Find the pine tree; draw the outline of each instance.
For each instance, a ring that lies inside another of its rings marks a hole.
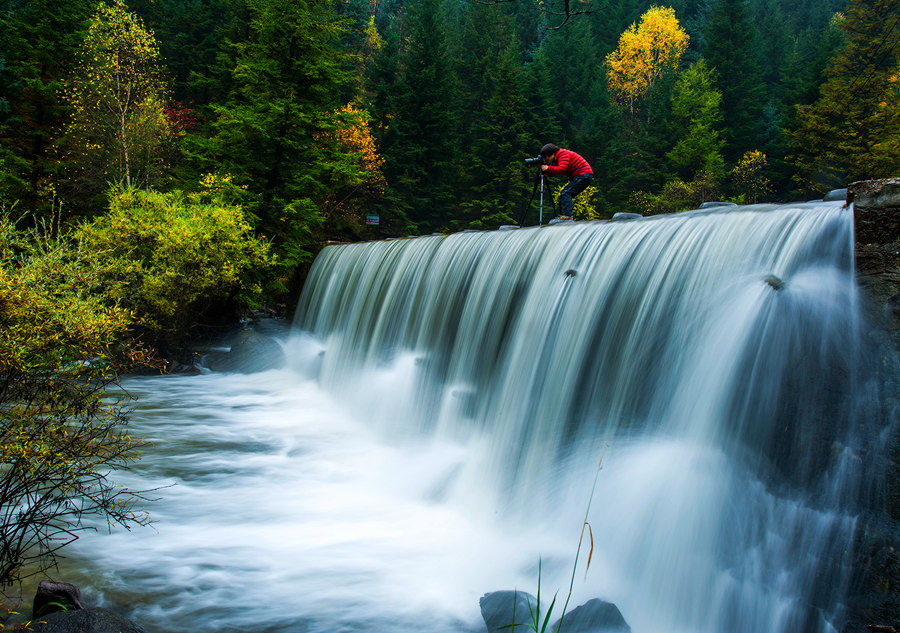
[[[523,76],[523,93],[526,104],[523,117],[527,148],[530,156],[536,156],[540,148],[547,142],[561,143],[563,136],[559,100],[556,96],[553,87],[553,70],[548,59],[547,47],[545,44],[535,55],[533,60],[525,66]]]
[[[758,148],[761,140],[763,104],[762,80],[757,66],[755,30],[748,13],[747,0],[716,0],[705,35],[706,45],[702,54],[712,68],[717,71],[716,89],[722,94],[722,109],[726,134],[725,157],[728,162],[736,162],[746,151]]]
[[[18,200],[22,210],[49,212],[55,195],[54,176],[59,161],[53,147],[68,110],[59,97],[63,81],[72,70],[75,50],[83,39],[94,3],[90,0],[4,0],[0,5],[0,54],[5,68],[0,77],[0,99],[7,103],[5,111],[0,113],[0,159],[3,163],[0,190],[9,200]]]
[[[489,31],[483,39],[490,44],[486,59],[487,63],[479,92],[481,105],[476,112],[472,127],[472,141],[465,146],[469,149],[465,166],[468,176],[465,188],[471,189],[473,200],[467,204],[464,227],[491,228],[516,221],[525,191],[523,186],[524,158],[528,146],[525,134],[525,102],[522,92],[523,76],[519,43],[510,22],[499,14],[499,7],[490,10],[476,9],[476,16],[488,19],[478,21]]]
[[[852,0],[847,7],[846,16],[838,16],[838,25],[845,34],[846,44],[833,59],[826,72],[827,80],[822,86],[819,99],[810,106],[798,106],[799,128],[792,134],[792,143],[799,172],[797,180],[804,187],[818,191],[844,186],[850,181],[893,176],[900,172],[900,7],[895,0]]]
[[[192,151],[200,160],[200,169],[228,174],[249,193],[251,209],[261,218],[263,231],[276,239],[285,265],[304,260],[310,255],[304,250],[319,219],[319,210],[335,172],[350,169],[354,158],[343,155],[335,141],[340,130],[356,124],[341,113],[340,93],[352,77],[345,54],[339,50],[338,41],[343,29],[327,0],[251,0],[248,4],[251,14],[248,40],[235,43],[236,61],[231,73],[233,87],[225,103],[214,106],[213,137],[206,141],[195,137]]]
[[[715,90],[712,74],[702,59],[693,65],[680,75],[676,84],[672,98],[673,112],[681,127],[677,144],[666,155],[680,178],[690,179],[701,171],[714,172],[720,179],[724,174],[724,163],[721,153],[724,142],[720,127],[722,118],[720,109],[721,94]]]
[[[456,143],[457,115],[459,88],[448,54],[447,21],[440,0],[422,0],[409,7],[408,22],[393,103],[394,107],[388,127],[383,136],[381,152],[385,159],[384,173],[389,186],[402,204],[407,216],[425,233],[448,228],[455,219],[455,182],[463,149]]]

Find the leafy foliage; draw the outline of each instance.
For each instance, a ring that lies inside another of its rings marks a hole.
[[[347,171],[353,162],[347,159],[338,143],[322,144],[322,138],[336,138],[339,130],[356,125],[340,113],[342,90],[353,82],[352,57],[339,48],[339,39],[345,27],[327,0],[254,0],[246,4],[249,13],[243,40],[233,43],[234,62],[228,73],[231,86],[224,102],[213,104],[212,136],[191,135],[187,146],[201,173],[218,172],[230,174],[235,183],[247,189],[247,210],[260,218],[259,229],[270,237],[285,267],[295,268],[311,259],[315,231],[323,223],[322,208],[330,186],[345,187]]]
[[[363,239],[537,221],[537,214],[522,214],[533,180],[521,161],[547,142],[577,149],[593,165],[598,189],[594,205],[598,215],[633,210],[629,201],[635,190],[658,196],[665,188],[685,205],[703,195],[760,198],[791,197],[897,171],[896,74],[895,7],[886,0],[853,0],[843,21],[830,19],[848,0],[674,0],[660,7],[643,0],[596,0],[555,16],[565,3],[499,2],[320,0],[126,0],[110,0],[99,8],[90,0],[0,0],[0,189],[33,214],[63,198],[68,215],[102,215],[110,182],[188,192],[211,173],[219,180],[222,203],[241,204],[257,235],[265,235],[279,259],[263,284],[298,293],[304,269],[325,241]],[[148,96],[131,102],[128,123],[94,106],[109,84],[115,42],[121,42],[134,88],[148,87]],[[738,191],[747,152],[764,153],[766,189]],[[852,132],[842,130],[839,94],[859,93],[849,110]],[[362,225],[362,217],[378,214],[378,228]],[[819,95],[820,85],[842,79]]]
[[[629,202],[634,210],[645,215],[651,215],[697,209],[702,202],[718,199],[722,186],[723,177],[721,173],[704,169],[697,173],[691,181],[685,181],[677,178],[667,181],[658,194],[642,191],[637,191],[630,197]]]
[[[99,4],[81,50],[78,69],[66,92],[66,100],[72,108],[71,122],[67,131],[65,144],[80,180],[89,191],[95,193],[104,192],[109,182],[121,183],[126,187],[148,185],[159,170],[164,146],[173,132],[164,111],[166,92],[160,73],[158,47],[152,34],[145,30],[137,18],[128,12],[122,0],[116,0],[112,6]]]
[[[694,64],[681,75],[676,84],[672,99],[672,113],[681,124],[683,131],[675,146],[666,155],[680,177],[689,177],[701,170],[716,172],[724,172],[724,161],[721,153],[724,143],[720,129],[722,118],[720,107],[721,95],[714,87],[712,74],[702,59]]]
[[[384,159],[377,151],[375,140],[370,128],[368,113],[349,104],[334,113],[335,120],[340,120],[341,124],[330,132],[321,134],[315,139],[322,154],[332,155],[339,159],[333,165],[322,204],[322,208],[328,228],[335,232],[345,232],[357,237],[364,232],[363,219],[365,207],[382,196],[387,188],[383,172]]]
[[[599,191],[596,185],[590,185],[579,194],[573,198],[575,218],[582,220],[597,220],[601,217],[597,208],[597,204]],[[560,193],[567,184],[563,183],[552,191],[552,197],[554,204],[558,204],[558,198]]]
[[[823,192],[854,180],[894,176],[900,168],[900,63],[900,6],[888,0],[852,0],[847,8],[846,15],[836,18],[837,24],[846,36],[846,44],[832,60],[826,72],[827,79],[815,104],[798,106],[799,127],[791,136],[797,164],[800,168],[797,180],[806,187]]]
[[[91,254],[47,227],[18,233],[7,215],[0,216],[0,584],[9,584],[54,565],[58,550],[87,528],[84,518],[98,514],[113,524],[131,525],[144,523],[148,518],[133,505],[143,495],[117,487],[108,478],[109,469],[127,467],[143,444],[126,433],[122,401],[106,400],[106,388],[116,383],[118,371],[150,360],[138,344],[123,340],[133,319],[131,313],[119,307],[107,307],[89,290],[98,284],[101,271]]]
[[[228,306],[253,306],[263,291],[254,278],[273,263],[267,242],[254,236],[241,207],[223,203],[217,194],[184,194],[178,191],[166,194],[147,190],[125,189],[114,195],[107,214],[81,226],[76,233],[82,247],[95,254],[103,264],[98,289],[110,304],[124,306],[135,314],[139,324],[158,337],[182,337]]]
[[[765,154],[758,150],[746,153],[730,173],[736,191],[740,192],[743,202],[752,204],[758,202],[770,192],[770,184],[765,174],[767,163]]]
[[[673,9],[664,7],[653,7],[641,16],[640,22],[633,24],[621,35],[617,49],[606,57],[607,75],[610,87],[617,100],[628,107],[629,112],[634,113],[636,104],[662,75],[673,70],[678,64],[688,45],[688,35],[678,22]]]

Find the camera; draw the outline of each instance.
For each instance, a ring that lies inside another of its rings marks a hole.
[[[540,165],[545,164],[545,159],[541,156],[530,158],[525,158],[524,160],[525,164],[530,165],[535,164]]]

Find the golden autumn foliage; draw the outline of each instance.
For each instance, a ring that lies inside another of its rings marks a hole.
[[[640,21],[631,25],[620,37],[618,47],[607,56],[605,60],[609,87],[617,102],[628,107],[630,112],[634,112],[636,102],[640,100],[657,80],[666,73],[676,68],[688,45],[689,37],[678,21],[673,8],[653,6],[641,16]]]
[[[383,195],[387,185],[383,172],[384,158],[378,153],[374,137],[370,129],[368,115],[349,103],[334,114],[335,127],[332,132],[318,136],[316,140],[321,147],[330,148],[339,159],[335,170],[336,180],[330,188],[331,192],[326,196],[323,206],[327,218],[342,224],[354,225],[362,221],[356,203],[362,198],[377,198]]]
[[[574,215],[577,219],[589,221],[600,219],[600,215],[597,209],[597,200],[599,192],[598,186],[590,185],[584,189],[582,193],[573,198],[573,206]],[[568,183],[563,183],[552,191],[552,198],[555,205],[558,205],[558,196]]]
[[[353,124],[339,129],[337,133],[338,142],[347,153],[357,158],[365,186],[371,190],[380,193],[384,190],[385,182],[382,170],[384,163],[384,158],[379,155],[376,148],[374,137],[371,132],[368,120],[361,111],[348,104],[341,110]]]

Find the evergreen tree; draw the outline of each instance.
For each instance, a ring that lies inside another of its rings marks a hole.
[[[231,13],[234,9],[227,0],[206,0],[202,2],[185,2],[181,0],[129,0],[129,8],[142,18],[145,25],[153,31],[158,42],[161,56],[172,82],[172,96],[175,101],[183,103],[207,103],[217,94],[221,96],[221,92],[196,92],[195,81],[198,76],[209,76],[211,68],[217,66],[217,57],[227,39],[225,28],[232,20]]]
[[[384,173],[389,186],[400,201],[407,216],[425,233],[448,228],[454,220],[456,196],[455,185],[459,162],[463,155],[453,133],[457,129],[459,88],[449,57],[445,15],[440,0],[422,0],[409,8],[407,31],[393,101],[394,109],[383,137],[381,152],[385,159]]]
[[[843,186],[855,180],[894,176],[900,171],[900,28],[900,7],[895,0],[852,0],[838,23],[846,38],[846,44],[833,59],[826,72],[827,79],[816,102],[811,105],[798,107],[799,127],[791,137],[799,171],[798,182],[809,189],[820,191]]]
[[[467,155],[465,166],[467,177],[465,184],[473,199],[466,206],[462,226],[488,228],[517,221],[517,217],[525,191],[522,184],[524,165],[522,160],[528,149],[524,118],[525,102],[522,92],[523,76],[520,47],[511,22],[499,13],[499,8],[476,8],[474,15],[482,25],[483,42],[489,43],[486,59],[487,63],[478,94],[481,105],[474,111],[475,117],[472,123],[471,141],[466,143]]]
[[[747,0],[716,0],[706,32],[706,44],[702,55],[717,72],[716,88],[722,95],[722,109],[726,134],[725,157],[728,162],[735,163],[746,151],[758,148],[761,136],[763,106],[761,77],[757,66],[755,30],[748,13]]]
[[[248,191],[252,210],[261,218],[263,232],[276,238],[285,265],[307,259],[306,246],[319,219],[319,208],[337,171],[353,170],[354,158],[343,155],[337,142],[338,131],[356,124],[341,112],[339,96],[352,75],[347,69],[347,56],[337,48],[342,26],[327,0],[249,0],[251,14],[249,39],[235,44],[237,59],[232,71],[233,87],[225,103],[215,106],[214,136],[210,139],[194,138],[193,150],[203,170],[227,174]]]
[[[364,80],[364,86],[366,107],[371,116],[370,127],[379,151],[389,150],[393,137],[393,127],[394,115],[397,110],[397,91],[401,78],[401,47],[399,34],[402,20],[389,23],[381,45],[368,62]],[[380,219],[379,229],[386,235],[403,235],[416,232],[416,228],[406,214],[406,207],[399,198],[396,191],[388,182],[382,196],[372,209],[379,211]]]
[[[817,99],[820,86],[825,82],[825,68],[843,41],[843,36],[833,20],[821,31],[813,25],[792,39],[780,75],[780,82],[775,91],[779,108],[778,116],[780,127],[778,137],[769,145],[768,152],[771,157],[769,174],[775,192],[782,198],[803,197],[804,190],[794,191],[793,179],[797,172],[794,162],[785,159],[789,152],[790,131],[798,129],[799,124],[797,105],[809,106]]]
[[[545,44],[535,55],[533,59],[525,68],[523,74],[523,94],[526,105],[523,113],[524,131],[526,135],[526,148],[529,156],[536,156],[540,148],[547,142],[559,143],[563,136],[559,100],[556,96],[553,87],[553,71],[548,60],[548,48]]]
[[[53,143],[61,130],[66,113],[66,106],[59,98],[63,81],[72,71],[75,49],[83,39],[93,5],[93,0],[0,0],[0,54],[5,66],[0,83],[0,100],[7,102],[0,114],[0,160],[2,164],[0,190],[8,199],[19,200],[22,210],[50,211],[55,194],[54,175],[58,162]]]
[[[713,76],[702,59],[693,65],[680,75],[676,83],[672,99],[672,112],[680,123],[679,140],[667,156],[677,176],[686,179],[692,178],[700,171],[714,172],[720,179],[724,174],[724,163],[721,153],[724,142],[720,128],[722,118],[720,109],[721,94],[714,89]]]

